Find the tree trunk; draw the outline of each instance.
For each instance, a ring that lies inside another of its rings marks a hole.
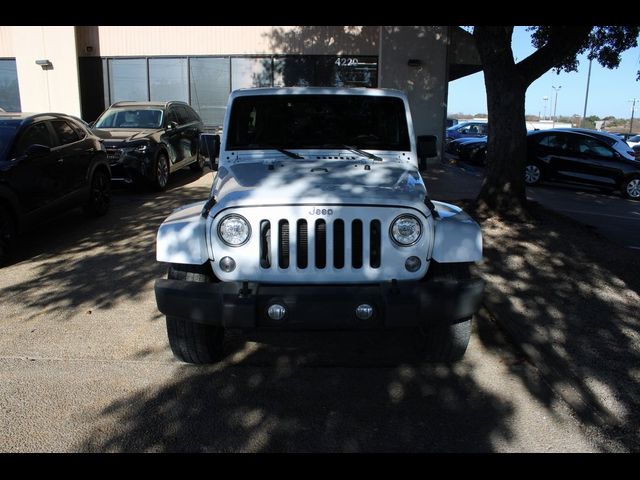
[[[485,176],[478,199],[479,204],[498,214],[520,217],[526,212],[526,196],[524,178],[524,171],[526,155],[525,94],[526,89],[510,75],[503,73],[499,68],[485,67],[485,80],[486,84],[489,124],[488,130],[487,161]]]
[[[489,120],[488,131],[487,160],[484,180],[477,201],[479,209],[504,216],[520,218],[526,215],[526,196],[524,178],[524,171],[526,152],[525,96],[528,84],[517,71],[511,49],[511,37],[514,27],[476,27],[474,35],[483,66],[487,96],[488,116]]]

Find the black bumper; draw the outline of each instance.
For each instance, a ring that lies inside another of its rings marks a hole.
[[[241,283],[224,282],[208,284],[162,279],[155,282],[155,291],[158,308],[164,314],[195,322],[241,329],[271,328],[294,329],[371,329],[418,326],[431,322],[453,322],[470,316],[476,312],[482,299],[484,288],[484,281],[480,279],[454,281],[400,282],[365,285],[281,285],[248,283],[248,289],[244,291]],[[288,309],[285,317],[280,321],[271,320],[267,315],[267,310],[274,302],[283,305]],[[356,307],[364,303],[374,306],[374,316],[367,320],[358,319],[355,314]]]

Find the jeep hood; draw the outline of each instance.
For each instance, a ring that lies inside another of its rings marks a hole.
[[[269,162],[260,161],[229,164],[220,168],[213,189],[216,199],[227,206],[246,205],[271,205],[301,203],[326,204],[330,203],[385,204],[404,205],[423,202],[426,193],[426,189],[419,173],[412,164],[407,162],[387,161],[321,160],[315,161],[285,160]]]
[[[104,139],[106,144],[111,144],[124,143],[146,139],[151,135],[159,131],[161,129],[92,129],[93,133],[100,138]]]

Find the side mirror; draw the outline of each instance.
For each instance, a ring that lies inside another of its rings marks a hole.
[[[419,162],[419,166],[420,170],[426,169],[426,162],[427,158],[436,157],[437,155],[437,136],[433,135],[418,135],[417,138],[417,154]]]
[[[167,126],[167,130],[172,130],[178,127],[178,123],[175,121],[170,121]]]
[[[27,157],[35,157],[44,156],[49,154],[51,149],[47,146],[39,144],[31,144],[25,151],[24,155]]]
[[[219,154],[220,146],[220,135],[216,134],[206,133],[202,133],[200,136],[200,151],[206,155],[207,159],[206,164],[215,172],[218,168],[218,163],[216,160]]]

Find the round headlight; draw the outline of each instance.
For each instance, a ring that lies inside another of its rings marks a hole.
[[[391,226],[390,233],[393,240],[398,244],[402,246],[410,246],[416,243],[421,236],[422,228],[420,221],[415,217],[411,215],[401,215],[394,220]]]
[[[238,215],[228,215],[221,220],[218,227],[218,232],[219,236],[224,243],[230,246],[240,246],[245,244],[249,240],[251,232],[249,224],[246,219]]]

